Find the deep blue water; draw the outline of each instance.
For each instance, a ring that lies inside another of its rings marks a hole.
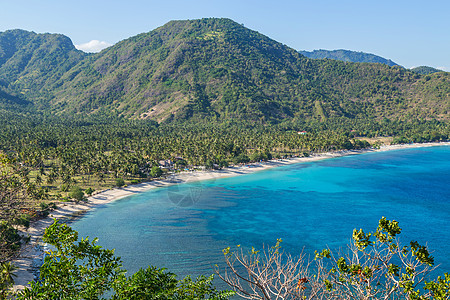
[[[328,246],[333,249],[344,247],[349,243],[353,228],[362,228],[366,231],[374,231],[381,216],[398,221],[403,229],[400,239],[406,244],[411,240],[427,243],[440,267],[438,272],[450,271],[450,167],[450,146],[441,146],[362,154],[287,166],[236,177],[211,180],[156,189],[116,201],[90,212],[72,224],[73,228],[79,231],[81,236],[99,237],[99,244],[107,248],[116,248],[116,255],[122,257],[126,269],[132,272],[148,265],[163,267],[180,275],[211,275],[214,263],[222,263],[222,248],[239,244],[259,248],[265,245],[273,245],[278,237],[283,239],[283,247],[294,255],[303,249],[305,253],[311,254]]]

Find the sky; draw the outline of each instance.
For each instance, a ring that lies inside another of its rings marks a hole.
[[[0,32],[16,28],[42,33],[60,33],[68,36],[79,49],[95,52],[126,38],[155,29],[172,20],[196,19],[210,17],[226,17],[244,25],[294,49],[311,51],[315,49],[324,49],[328,50],[343,49],[372,53],[391,60],[407,68],[426,65],[450,72],[450,0],[408,0],[357,0],[232,0],[158,0],[121,0],[81,0],[73,1],[51,0],[0,0]]]

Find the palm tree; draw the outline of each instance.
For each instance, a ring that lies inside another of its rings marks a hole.
[[[8,290],[14,283],[14,277],[18,277],[14,273],[18,268],[10,262],[5,262],[0,264],[0,299],[7,299]]]

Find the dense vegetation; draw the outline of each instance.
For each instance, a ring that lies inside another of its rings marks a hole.
[[[365,148],[370,145],[364,138],[393,136],[396,143],[422,142],[447,140],[450,134],[449,124],[436,121],[419,121],[405,122],[385,120],[378,122],[369,120],[361,121],[333,118],[320,122],[301,123],[287,122],[274,126],[257,125],[243,122],[232,122],[217,124],[200,123],[161,124],[148,120],[130,120],[116,115],[100,114],[76,118],[62,118],[51,115],[25,114],[0,110],[0,153],[4,163],[1,168],[2,174],[2,192],[12,196],[2,196],[2,219],[5,223],[2,237],[5,247],[2,261],[8,261],[21,241],[10,229],[12,225],[26,223],[31,219],[45,214],[54,202],[73,200],[79,201],[97,190],[148,180],[166,174],[160,170],[159,160],[173,160],[175,170],[192,169],[202,167],[217,168],[235,164],[292,156],[302,156],[317,152]]]
[[[399,67],[368,63],[351,63],[334,60],[315,60],[304,57],[296,51],[257,32],[248,29],[228,19],[203,19],[186,21],[173,21],[148,33],[144,33],[125,40],[97,54],[87,55],[75,50],[68,39],[58,35],[40,35],[19,31],[8,31],[1,34],[0,39],[14,40],[16,44],[25,44],[8,50],[0,41],[1,51],[11,53],[2,57],[0,70],[4,103],[13,102],[18,105],[31,107],[60,114],[89,113],[104,109],[116,111],[122,115],[135,118],[145,118],[168,122],[203,120],[218,123],[231,119],[247,120],[261,124],[276,124],[287,121],[310,122],[336,117],[352,119],[372,119],[380,121],[384,117],[392,120],[431,119],[448,120],[449,111],[449,73],[439,73],[426,77]]]
[[[424,75],[426,75],[435,73],[439,72],[443,72],[443,71],[438,69],[427,66],[420,66],[418,67],[412,68],[411,71]]]
[[[340,50],[326,50],[320,49],[322,50],[304,51],[298,51],[303,55],[309,58],[316,59],[331,59],[343,61],[347,62],[374,63],[379,63],[384,64],[390,66],[399,66],[398,64],[392,61],[376,55],[368,53],[339,49]]]

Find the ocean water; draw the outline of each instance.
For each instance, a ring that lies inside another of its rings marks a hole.
[[[125,268],[131,273],[149,265],[164,267],[180,276],[191,275],[195,276],[213,274],[213,264],[223,264],[222,248],[239,245],[258,248],[275,244],[277,238],[283,239],[282,248],[295,255],[301,252],[313,256],[314,251],[328,247],[335,249],[345,247],[349,242],[354,228],[374,231],[381,216],[398,221],[403,230],[400,239],[407,245],[412,239],[429,246],[437,264],[441,264],[437,271],[441,273],[450,271],[450,146],[439,146],[362,154],[280,167],[242,176],[197,182],[156,189],[116,201],[89,212],[72,223],[72,227],[80,232],[81,236],[99,237],[98,244],[110,249],[116,248],[116,255],[121,256]]]

